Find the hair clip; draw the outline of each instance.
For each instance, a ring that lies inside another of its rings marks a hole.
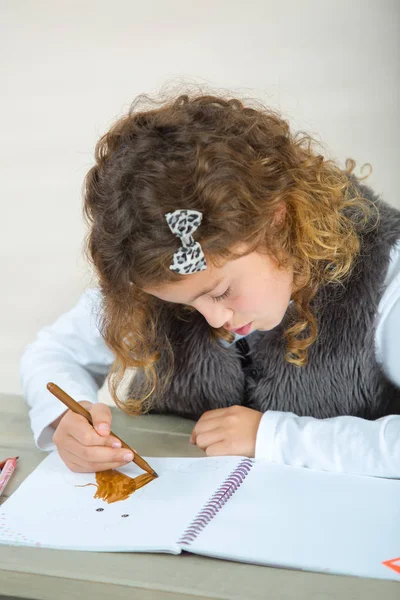
[[[194,210],[175,210],[175,211],[164,214],[171,232],[179,238],[181,242],[181,246],[174,254],[171,262],[170,269],[175,272],[182,274],[189,274],[207,269],[205,257],[199,242],[195,241],[192,236],[199,226],[202,220],[202,213]]]

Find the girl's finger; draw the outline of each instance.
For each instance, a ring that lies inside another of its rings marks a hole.
[[[206,455],[211,457],[212,456],[223,456],[230,455],[232,454],[231,449],[224,441],[209,445],[206,450]]]
[[[106,436],[98,434],[90,423],[81,415],[70,412],[64,417],[63,421],[58,427],[54,435],[54,439],[58,444],[58,440],[60,440],[70,436],[72,437],[81,444],[87,446],[107,446],[115,448],[121,448],[122,444],[118,439],[113,436],[108,435]]]
[[[126,449],[121,448],[117,449],[111,448],[107,446],[84,446],[71,437],[66,439],[63,445],[63,449],[69,452],[76,457],[74,460],[80,464],[108,464],[112,463],[121,466],[130,462],[133,460],[133,453]]]
[[[203,434],[211,431],[217,429],[221,429],[221,424],[220,419],[210,419],[206,421],[199,421],[195,426],[191,434],[190,443],[196,444],[196,440],[199,434]]]
[[[75,439],[80,444],[84,446],[102,446],[111,445],[110,440],[111,436],[107,435],[108,436],[99,435],[83,416],[74,414],[71,418],[70,426],[68,429],[69,436]],[[115,441],[115,438],[111,439]]]
[[[62,459],[71,471],[76,472],[82,472],[90,473],[119,468],[125,465],[127,463],[115,462],[92,463],[79,458],[72,453],[67,450],[63,450],[63,451],[60,455]]]
[[[101,469],[98,464],[96,467],[83,463],[75,462],[75,456],[66,451],[65,455],[60,455],[63,460],[69,469],[75,473],[96,473],[100,471],[107,471],[110,469],[117,469],[123,465],[113,463],[107,463],[101,466]]]
[[[112,415],[111,410],[109,406],[103,403],[98,403],[91,406],[90,412],[93,422],[93,426],[97,433],[98,433],[102,436],[108,436],[110,432],[111,428]]]
[[[217,443],[224,441],[224,430],[221,428],[217,428],[205,433],[201,433],[196,436],[196,445],[200,448],[204,450],[210,446]]]

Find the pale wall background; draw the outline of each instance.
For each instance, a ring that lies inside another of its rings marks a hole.
[[[400,2],[396,0],[279,0],[206,0],[191,2],[187,0],[111,0],[1,0],[0,5],[0,153],[1,227],[0,246],[2,291],[0,297],[0,391],[20,392],[18,365],[21,350],[41,326],[52,322],[58,315],[70,308],[91,280],[81,254],[84,229],[81,214],[81,188],[84,175],[91,166],[95,141],[141,92],[153,94],[166,84],[191,81],[247,97],[253,97],[280,109],[296,129],[307,129],[323,141],[328,153],[342,162],[350,155],[361,165],[369,161],[375,170],[368,182],[390,202],[400,207],[400,195],[398,190],[400,85],[399,80],[399,36]]]

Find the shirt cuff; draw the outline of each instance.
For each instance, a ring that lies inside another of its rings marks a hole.
[[[255,459],[258,460],[262,460],[273,461],[273,452],[276,428],[279,418],[280,412],[276,411],[266,411],[262,417],[258,429],[256,438]]]

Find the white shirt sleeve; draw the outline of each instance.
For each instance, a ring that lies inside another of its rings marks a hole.
[[[36,445],[42,450],[51,450],[55,448],[52,439],[54,431],[51,425],[67,408],[47,390],[46,385],[49,381],[56,383],[77,401],[86,400],[97,403],[97,392],[108,373],[113,360],[113,355],[104,342],[98,327],[98,319],[101,313],[101,296],[99,290],[90,290],[82,295],[75,307],[60,317],[50,326],[43,327],[37,335],[36,340],[27,346],[24,350],[20,365],[20,374],[24,396],[30,408],[29,415]]]
[[[400,415],[385,416],[375,421],[371,421],[355,417],[344,416],[327,419],[320,419],[309,417],[300,417],[294,414],[276,411],[268,411],[262,417],[257,435],[255,458],[295,466],[299,466],[322,470],[391,478],[400,478]]]
[[[296,466],[300,466],[329,471],[344,472],[372,476],[392,478],[400,478],[400,415],[391,415],[372,421],[350,416],[344,416],[327,419],[318,419],[310,417],[300,417],[292,413],[276,411],[267,411],[262,417],[257,434],[255,458]],[[376,347],[377,359],[381,364],[389,379],[400,388],[400,243],[392,249],[391,260],[386,279],[386,288],[379,305],[376,335]]]

